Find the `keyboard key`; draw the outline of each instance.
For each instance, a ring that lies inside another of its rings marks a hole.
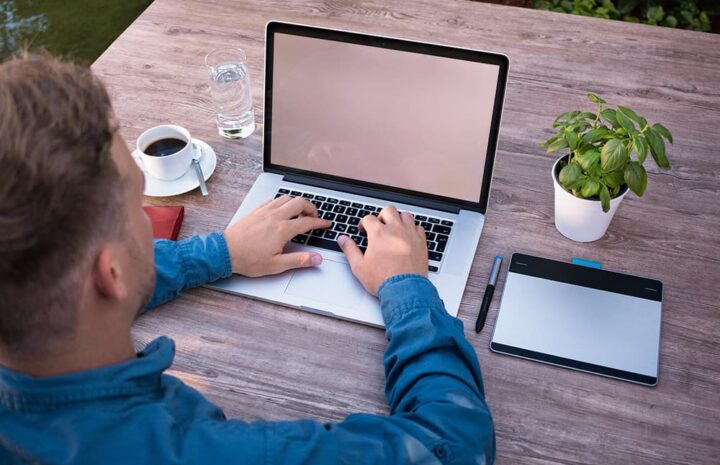
[[[325,212],[323,215],[323,219],[333,221],[335,218],[336,214],[331,212]]]
[[[434,251],[437,243],[428,241],[427,244],[427,250],[430,251]]]
[[[415,218],[416,220],[423,221],[427,221],[427,217],[422,215],[416,215]]]
[[[315,198],[316,200],[324,202],[326,201],[326,197],[318,195],[316,195]]]
[[[326,230],[324,234],[324,237],[327,239],[334,239],[337,237],[337,233],[334,231],[330,230]]]
[[[348,221],[348,217],[345,215],[337,215],[335,221],[339,223],[345,223]]]
[[[451,228],[447,226],[436,224],[432,229],[434,232],[447,235],[450,234]]]
[[[311,234],[312,236],[323,237],[325,230],[326,229],[316,229],[311,232]]]
[[[328,203],[323,203],[321,209],[327,211],[332,211],[333,207],[334,207],[332,204]]]
[[[368,247],[362,246],[359,247],[359,248],[363,254],[366,252],[367,248]]]
[[[453,226],[453,222],[448,220],[442,220],[441,223],[442,225],[449,226]]]
[[[333,212],[338,213],[344,213],[346,208],[345,207],[340,205],[336,205],[333,210]]]
[[[302,194],[301,192],[297,191],[292,191],[291,190],[290,195],[295,196],[301,196]]]
[[[354,235],[350,237],[352,238],[352,239],[356,244],[361,245],[363,240],[363,238],[359,236]]]
[[[283,196],[284,194],[279,193],[277,194],[276,194],[275,198],[278,198]]]
[[[338,203],[340,203],[340,205],[346,206],[350,206],[351,204],[351,202],[346,200],[342,200]]]
[[[364,207],[366,210],[373,211],[378,211],[381,209],[378,207],[373,206],[369,205],[367,205]]]
[[[364,205],[359,203],[353,202],[352,205],[352,207],[360,209],[363,209],[364,207]]]
[[[347,229],[347,224],[335,223],[333,227],[334,232],[335,231],[344,233]]]
[[[348,226],[347,231],[348,234],[354,235],[358,234],[359,230],[359,228],[355,226]]]
[[[369,215],[373,215],[375,213],[369,210],[362,210],[359,214],[358,216],[362,218]]]
[[[367,247],[368,243],[367,239],[366,237],[362,237],[362,241],[361,246],[366,247]]]
[[[311,199],[315,197],[312,194],[308,193],[303,193],[302,196],[304,198]]]
[[[447,243],[448,239],[448,236],[446,235],[438,234],[435,240],[439,243]]]
[[[445,251],[446,245],[448,243],[444,242],[437,242],[436,245],[437,243],[435,250],[436,251],[441,253]]]
[[[436,252],[429,252],[429,254],[428,255],[430,260],[437,261],[441,261],[442,257],[442,253]]]
[[[291,192],[287,189],[282,188],[277,191],[281,194],[288,194]]]
[[[316,237],[311,237],[308,242],[307,245],[313,246],[335,251],[342,252],[341,248],[339,246],[335,240],[329,240]],[[327,232],[332,232],[331,230]]]
[[[354,208],[350,207],[352,208],[347,208],[345,213],[349,216],[353,216],[357,215],[358,211],[358,209],[356,208]]]
[[[306,235],[297,235],[291,239],[292,242],[297,243],[305,243],[308,238],[308,236]]]
[[[436,236],[434,233],[427,231],[425,232],[426,240],[429,241],[434,241],[436,237]]]
[[[439,270],[437,266],[430,265],[428,268],[430,272],[438,272],[438,270]]]
[[[360,218],[356,217],[350,217],[347,222],[350,225],[358,225],[360,221]]]
[[[429,217],[428,222],[435,224],[439,224],[440,222],[440,220],[436,218],[430,218]]]
[[[311,201],[316,207],[316,208],[320,209],[323,203],[317,200],[311,200]]]
[[[333,204],[337,204],[339,202],[338,199],[333,198],[329,198],[328,197],[327,202]]]
[[[427,222],[421,222],[421,226],[427,231],[431,231],[433,225]]]

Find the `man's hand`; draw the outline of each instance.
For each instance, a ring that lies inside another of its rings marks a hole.
[[[388,206],[383,209],[377,217],[370,215],[364,217],[360,223],[360,228],[367,232],[368,240],[368,246],[364,255],[354,241],[347,236],[341,235],[337,240],[344,252],[350,264],[353,273],[371,294],[376,295],[379,287],[387,278],[400,274],[410,273],[427,276],[428,270],[428,257],[425,230],[420,226],[415,224],[413,216],[408,213],[399,214],[393,206]]]
[[[317,217],[317,211],[314,205],[305,199],[283,196],[262,204],[248,215],[229,227],[224,233],[230,253],[233,273],[251,277],[255,277],[280,273],[289,269],[315,266],[322,263],[322,255],[308,252],[283,253],[283,246],[293,237],[313,229],[328,228],[332,223]]]

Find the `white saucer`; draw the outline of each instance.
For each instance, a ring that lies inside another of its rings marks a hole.
[[[184,175],[177,179],[169,181],[161,180],[151,176],[146,170],[137,149],[132,154],[136,163],[145,175],[145,186],[144,195],[155,197],[164,197],[177,195],[185,193],[199,187],[199,182],[194,168],[190,167]],[[193,142],[197,144],[202,153],[199,161],[205,180],[208,180],[213,173],[216,167],[217,158],[214,149],[203,141],[193,138]]]

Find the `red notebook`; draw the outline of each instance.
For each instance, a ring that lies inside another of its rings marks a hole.
[[[164,239],[177,240],[179,232],[184,216],[184,206],[144,206],[143,208],[151,220],[154,238],[159,239]]]

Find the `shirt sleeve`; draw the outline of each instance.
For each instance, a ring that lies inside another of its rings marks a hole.
[[[232,273],[230,256],[227,244],[222,233],[214,232],[203,236],[198,235],[176,242],[163,239],[156,239],[154,245],[156,276],[155,288],[152,296],[146,307],[146,311],[175,298],[180,294],[182,290],[202,285],[222,278],[229,277]]]
[[[387,348],[384,357],[386,384],[385,394],[389,405],[389,415],[355,414],[338,423],[321,423],[311,420],[279,422],[255,422],[245,432],[263,436],[265,463],[272,464],[438,464],[493,464],[495,454],[495,435],[491,415],[485,400],[480,368],[475,352],[464,336],[462,322],[447,314],[434,286],[426,278],[416,275],[401,275],[388,279],[379,290],[381,306],[386,323]]]

